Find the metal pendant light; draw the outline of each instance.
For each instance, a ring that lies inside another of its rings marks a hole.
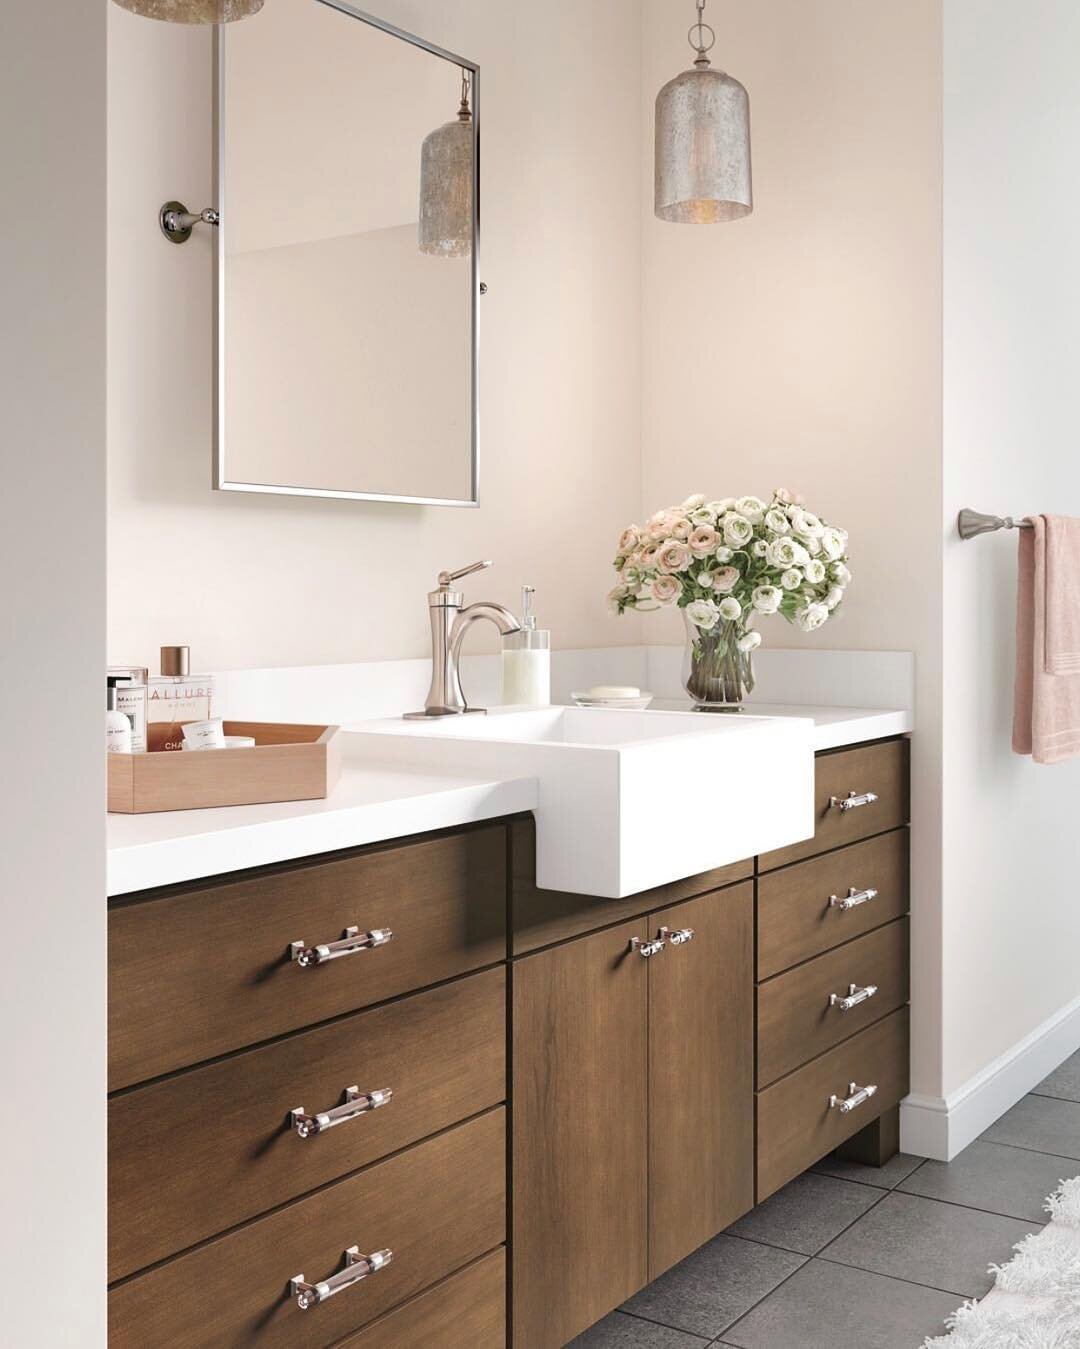
[[[748,91],[737,80],[712,68],[708,53],[715,43],[715,31],[702,19],[706,0],[696,0],[698,20],[689,30],[688,40],[697,53],[692,69],[681,73],[662,88],[656,99],[655,132],[655,215],[664,221],[687,224],[715,223],[737,219],[753,211]]]
[[[210,24],[230,22],[250,16],[260,11],[265,0],[113,0],[121,7],[140,16],[177,23],[194,24]]]
[[[422,144],[419,213],[419,250],[425,254],[449,258],[468,257],[472,251],[473,229],[474,131],[469,99],[471,88],[470,72],[463,68],[460,106],[456,119],[439,127],[427,136]]]

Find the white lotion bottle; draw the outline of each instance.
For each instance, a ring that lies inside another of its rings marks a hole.
[[[106,750],[110,753],[132,753],[132,724],[128,716],[117,709],[118,695],[116,686],[109,682],[107,686],[107,703],[105,732],[106,736]]]
[[[533,587],[525,585],[522,589],[522,630],[504,637],[502,652],[502,705],[546,706],[550,705],[550,631],[537,629],[535,616],[532,612]]]

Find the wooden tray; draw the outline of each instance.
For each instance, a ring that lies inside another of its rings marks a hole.
[[[108,811],[112,813],[142,813],[325,798],[337,780],[340,765],[336,741],[337,726],[224,721],[224,734],[254,736],[256,747],[193,752],[175,751],[132,754],[107,753]]]

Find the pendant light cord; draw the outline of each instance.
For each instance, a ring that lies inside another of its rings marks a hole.
[[[461,121],[471,120],[470,100],[471,82],[470,73],[467,68],[462,67],[461,101],[458,116]]]
[[[705,68],[711,64],[707,54],[715,44],[716,38],[715,30],[704,21],[704,12],[706,0],[696,0],[697,22],[690,27],[687,35],[689,44],[698,53],[694,65]]]

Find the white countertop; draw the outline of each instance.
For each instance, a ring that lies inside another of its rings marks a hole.
[[[107,817],[107,894],[113,896],[533,810],[538,802],[535,778],[496,779],[428,774],[345,761],[338,784],[324,800]],[[814,720],[813,748],[819,750],[906,733],[912,729],[911,713],[889,710],[754,704],[746,709],[751,716],[797,716]],[[659,700],[653,705],[661,710],[686,710],[687,702]]]

